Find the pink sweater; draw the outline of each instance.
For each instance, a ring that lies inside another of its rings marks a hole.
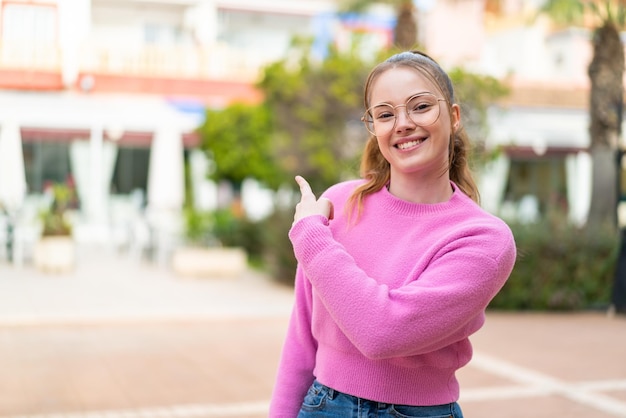
[[[296,223],[289,233],[298,263],[295,284],[295,303],[282,354],[270,409],[270,417],[296,417],[307,390],[314,378],[340,392],[380,402],[423,406],[450,403],[459,399],[459,386],[454,372],[469,362],[473,351],[468,338],[483,325],[485,308],[507,280],[515,262],[516,248],[511,231],[504,222],[484,211],[456,187],[451,200],[438,204],[416,204],[401,200],[390,194],[385,188],[366,198],[363,212],[358,221],[349,225],[344,209],[346,201],[361,180],[338,184],[323,194],[334,203],[335,220],[329,221],[321,216],[309,216]]]

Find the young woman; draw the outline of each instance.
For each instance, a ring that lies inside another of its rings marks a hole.
[[[472,350],[468,337],[484,325],[486,307],[507,280],[515,262],[516,248],[512,234],[506,223],[479,208],[478,193],[467,163],[468,139],[461,126],[460,107],[456,104],[451,80],[434,60],[422,53],[414,51],[397,54],[373,68],[366,82],[364,98],[366,111],[362,119],[371,134],[361,164],[363,179],[335,184],[317,200],[305,179],[296,176],[302,194],[289,234],[298,263],[295,284],[295,304],[287,334],[270,409],[270,417],[463,417],[458,403],[459,385],[454,373],[470,361]]]

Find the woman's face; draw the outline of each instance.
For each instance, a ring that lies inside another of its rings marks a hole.
[[[384,157],[390,164],[392,178],[399,176],[418,177],[423,180],[433,176],[437,178],[448,172],[448,153],[452,126],[457,129],[461,115],[457,104],[453,105],[451,113],[443,96],[433,83],[418,71],[407,67],[396,67],[381,73],[373,83],[370,89],[370,109],[380,109],[393,110],[389,113],[379,112],[373,115],[379,126],[385,126],[376,133],[378,145]],[[413,100],[407,104],[407,100],[422,93],[430,93],[431,101]],[[430,117],[421,115],[425,112],[439,112],[438,118],[432,123]],[[416,122],[427,122],[419,126]],[[414,117],[409,117],[408,113],[412,113]],[[395,126],[393,119],[395,114]],[[388,105],[383,107],[378,105]]]

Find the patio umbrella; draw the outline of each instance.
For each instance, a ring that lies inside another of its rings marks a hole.
[[[0,126],[0,203],[8,212],[12,214],[19,210],[25,197],[27,189],[24,166],[24,162],[21,136],[19,126],[15,121],[3,121]]]

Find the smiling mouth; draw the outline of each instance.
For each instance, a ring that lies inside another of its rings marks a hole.
[[[425,137],[420,139],[414,140],[397,144],[396,143],[395,147],[401,150],[409,149],[418,145],[425,141]]]

